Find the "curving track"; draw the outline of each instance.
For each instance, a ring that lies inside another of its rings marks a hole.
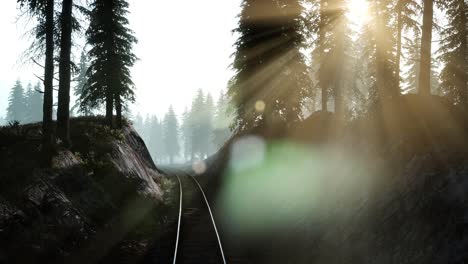
[[[211,209],[207,198],[203,189],[197,180],[193,176],[183,173],[183,175],[176,175],[179,183],[180,197],[178,225],[177,228],[173,259],[173,263],[226,263],[221,241]]]

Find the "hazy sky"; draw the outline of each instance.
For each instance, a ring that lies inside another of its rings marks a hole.
[[[232,61],[233,45],[235,38],[230,31],[236,27],[238,14],[240,10],[240,0],[221,1],[217,0],[203,0],[199,1],[187,0],[171,1],[149,0],[130,0],[130,28],[134,30],[139,42],[134,48],[134,52],[140,59],[132,69],[133,79],[136,85],[137,101],[133,108],[134,113],[163,115],[171,103],[180,114],[190,104],[193,96],[198,88],[211,92],[216,99],[221,89],[225,89],[227,82],[233,74],[229,66]],[[4,1],[0,10],[0,24],[2,36],[7,39],[2,40],[0,52],[0,116],[4,116],[7,104],[8,92],[18,78],[22,80],[25,85],[30,81],[34,83],[38,80],[33,73],[42,76],[42,70],[34,65],[22,65],[20,58],[32,40],[27,37],[27,32],[34,25],[24,17],[16,24],[19,13],[15,1]]]

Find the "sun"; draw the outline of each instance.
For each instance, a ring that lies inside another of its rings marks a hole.
[[[347,16],[351,22],[357,25],[357,26],[361,26],[364,24],[368,17],[368,0],[348,0],[348,9]]]

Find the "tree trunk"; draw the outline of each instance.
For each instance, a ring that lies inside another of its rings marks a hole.
[[[433,13],[433,0],[424,0],[423,22],[422,31],[421,50],[420,63],[419,86],[418,92],[422,95],[430,95],[431,86],[430,82],[431,68],[431,55],[432,35]]]
[[[54,142],[53,129],[53,88],[54,66],[54,4],[54,0],[47,0],[46,9],[45,8],[46,18],[45,24],[46,36],[46,44],[44,74],[44,91],[43,114],[43,122],[42,126],[43,132],[43,142],[42,148],[44,161],[43,165],[48,166],[50,165],[52,150]]]
[[[320,7],[320,15],[319,36],[319,41],[322,45],[325,39],[325,28],[326,24],[325,17],[325,10],[327,2],[325,0],[321,0]],[[328,97],[329,99],[328,91],[328,87],[324,84],[322,82],[321,87],[321,102],[322,112],[328,112]],[[320,54],[322,62],[325,55],[324,46],[321,46],[320,50]]]
[[[113,68],[115,67],[114,54],[114,47],[112,31],[113,17],[113,1],[104,1],[105,8],[104,9],[104,14],[102,19],[105,19],[105,31],[107,31],[107,35],[105,43],[105,47],[107,54],[107,60],[104,71],[106,71],[107,76],[106,85],[106,117],[105,117],[107,125],[112,128],[114,127],[113,120],[114,98],[114,89],[116,89],[115,75],[113,73]]]
[[[122,109],[121,98],[119,94],[117,93],[116,92],[115,99],[116,117],[116,125],[118,129],[122,128]]]
[[[396,61],[396,83],[397,95],[400,95],[401,88],[400,87],[400,83],[401,79],[400,78],[401,68],[400,64],[401,64],[402,41],[402,33],[403,29],[402,16],[402,0],[400,0],[397,5],[397,40]]]
[[[106,90],[106,117],[105,115],[106,123],[107,125],[112,128],[113,126],[113,94],[111,88],[108,87]]]
[[[335,102],[335,114],[339,121],[344,117],[344,98],[343,94],[344,80],[344,64],[348,62],[345,59],[345,42],[344,44],[345,36],[345,22],[344,17],[339,17],[340,23],[337,23],[338,29],[337,49],[334,61],[336,62],[335,67],[337,67],[336,71],[334,92]]]
[[[384,36],[383,32],[385,28],[384,22],[379,11],[380,10],[376,10],[377,21],[376,29],[377,27],[376,36],[376,80],[378,99],[384,102],[387,100],[388,96],[387,86],[385,78],[385,59]]]
[[[59,83],[58,100],[57,123],[57,135],[67,147],[70,143],[69,119],[70,117],[69,109],[70,101],[70,92],[71,70],[71,53],[72,17],[72,12],[73,0],[63,0],[62,5],[61,28],[60,54],[59,69]]]
[[[468,62],[467,43],[468,35],[467,37],[468,30],[466,26],[467,25],[467,15],[466,17],[467,8],[464,0],[459,0],[460,6],[459,12],[460,10],[461,25],[466,25],[461,28],[460,33],[462,37],[460,54],[462,54],[462,58],[459,59],[461,60],[460,67],[461,67],[460,72],[461,74],[460,79],[460,101],[462,105],[466,106],[468,103],[467,87],[468,81]]]

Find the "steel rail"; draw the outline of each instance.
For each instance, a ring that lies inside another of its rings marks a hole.
[[[177,179],[179,183],[180,196],[179,201],[180,199],[179,208],[179,215],[178,219],[177,232],[175,246],[173,261],[173,264],[176,264],[178,248],[180,233],[181,224],[182,210],[182,203],[183,191],[181,181],[178,175],[176,175]]]
[[[198,186],[203,196],[210,215],[215,232],[215,233],[217,237],[219,248],[222,256],[223,262],[225,264],[227,263],[225,257],[221,241],[216,224],[207,198],[203,189],[199,183],[193,175],[189,175],[194,181]]]

